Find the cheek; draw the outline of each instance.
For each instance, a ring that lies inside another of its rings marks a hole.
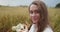
[[[30,18],[33,19],[35,18],[40,19],[40,14],[38,13],[34,14],[36,15],[30,14]]]
[[[30,18],[32,18],[32,14],[30,14]]]
[[[40,18],[40,14],[36,14],[37,19],[39,20]]]
[[[40,17],[40,14],[38,13],[35,15],[38,17]]]

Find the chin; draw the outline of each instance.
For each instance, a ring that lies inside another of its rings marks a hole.
[[[36,24],[38,22],[33,22],[33,24]]]
[[[39,21],[38,20],[34,20],[33,22],[32,20],[33,24],[35,24]]]

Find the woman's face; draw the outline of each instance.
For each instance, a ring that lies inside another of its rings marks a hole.
[[[37,5],[32,4],[30,7],[30,12],[29,10],[30,14],[30,17],[33,23],[35,24],[39,21],[40,17],[39,11]]]

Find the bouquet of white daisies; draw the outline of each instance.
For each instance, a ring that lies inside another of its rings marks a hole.
[[[16,26],[12,26],[12,31],[21,32],[28,32],[28,28],[26,24],[22,24],[20,23]]]

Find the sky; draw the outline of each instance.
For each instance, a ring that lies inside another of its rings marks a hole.
[[[30,3],[34,0],[0,0],[0,5],[9,6],[18,6],[23,5],[27,5],[32,4]],[[49,7],[55,7],[57,3],[60,3],[60,0],[41,0]]]

